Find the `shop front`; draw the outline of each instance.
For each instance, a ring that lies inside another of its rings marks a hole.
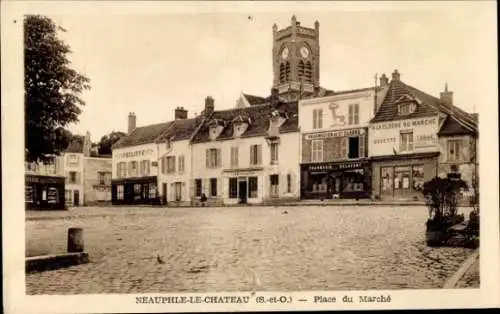
[[[263,173],[262,168],[250,168],[248,169],[240,169],[236,170],[232,169],[228,169],[224,171],[224,183],[227,193],[223,203],[230,204],[237,204],[258,203],[262,202],[263,194]]]
[[[371,183],[371,168],[368,161],[356,161],[332,162],[321,163],[301,164],[301,199],[322,199],[343,198],[354,199],[370,197]]]
[[[119,179],[112,180],[112,205],[128,205],[151,204],[155,204],[159,202],[158,192],[157,177],[155,176],[148,177]]]
[[[66,209],[65,204],[65,177],[25,174],[25,209],[32,209],[61,210]]]
[[[437,176],[438,159],[439,152],[433,152],[431,153],[426,153],[402,155],[372,157],[373,187],[373,194],[382,199],[412,199],[423,200],[422,190],[423,190],[423,183]]]

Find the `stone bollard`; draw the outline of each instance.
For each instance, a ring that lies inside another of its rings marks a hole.
[[[68,232],[67,253],[77,253],[84,252],[84,248],[83,229],[81,228],[70,228],[69,227]]]

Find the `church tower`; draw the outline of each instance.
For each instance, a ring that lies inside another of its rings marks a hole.
[[[319,82],[319,65],[320,61],[319,34],[319,22],[316,20],[314,29],[301,26],[294,15],[291,19],[291,25],[279,31],[276,24],[273,25],[273,88],[278,90],[281,97],[290,100],[295,100],[313,95],[320,87]]]

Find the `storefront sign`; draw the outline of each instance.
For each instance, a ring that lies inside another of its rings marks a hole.
[[[357,136],[365,134],[365,130],[361,128],[357,128],[359,129],[353,129],[334,131],[325,132],[305,135],[305,139],[307,140],[322,139],[336,137],[340,137]]]
[[[373,124],[369,127],[374,130],[386,129],[401,128],[410,128],[418,126],[423,126],[437,124],[437,120],[436,116],[431,118],[426,118],[414,120],[392,121],[394,122],[379,123]]]
[[[142,150],[133,151],[129,152],[125,152],[117,154],[117,158],[121,159],[122,158],[130,158],[144,156],[148,156],[152,154],[153,154],[154,150],[152,149],[144,149]]]
[[[364,164],[363,162],[346,162],[342,163],[334,163],[318,164],[314,164],[310,165],[307,167],[308,171],[314,172],[323,171],[336,171],[341,170],[356,169],[361,168],[365,165]]]
[[[230,177],[248,176],[258,176],[259,174],[259,172],[257,171],[228,171],[230,172],[226,172],[226,175]]]

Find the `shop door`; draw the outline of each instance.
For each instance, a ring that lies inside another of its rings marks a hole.
[[[238,192],[239,202],[242,204],[246,204],[247,202],[247,182],[245,181],[240,181],[238,186],[239,190]]]
[[[80,205],[79,198],[79,190],[74,190],[73,200],[74,202],[74,206],[78,206]]]
[[[167,183],[162,183],[162,195],[163,203],[166,204],[167,200]]]

